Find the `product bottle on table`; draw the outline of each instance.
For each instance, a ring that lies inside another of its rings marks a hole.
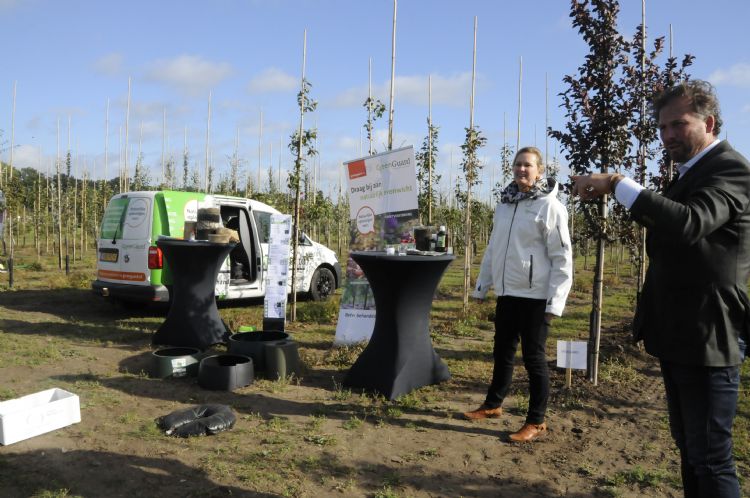
[[[441,225],[437,234],[435,251],[439,252],[446,252],[446,226]]]

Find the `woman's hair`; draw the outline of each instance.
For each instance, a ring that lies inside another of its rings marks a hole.
[[[523,153],[529,153],[534,154],[537,158],[537,163],[540,174],[540,177],[543,173],[544,175],[545,167],[543,156],[541,151],[537,147],[531,146],[527,146],[519,149],[515,156],[511,165],[514,165],[519,155]]]
[[[683,97],[689,99],[691,110],[703,119],[713,115],[714,119],[713,135],[717,136],[719,135],[723,121],[720,114],[720,106],[714,88],[709,82],[697,79],[684,81],[672,87],[665,90],[660,94],[656,96],[652,105],[653,117],[658,123],[660,110],[676,98]]]

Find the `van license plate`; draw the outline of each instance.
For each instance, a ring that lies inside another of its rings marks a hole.
[[[113,263],[117,262],[118,258],[118,253],[117,251],[111,252],[108,251],[106,252],[101,251],[100,254],[99,260],[105,262],[109,262]]]

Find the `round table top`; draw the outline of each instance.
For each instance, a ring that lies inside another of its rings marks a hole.
[[[390,261],[413,262],[440,261],[452,261],[456,256],[452,254],[443,253],[436,255],[431,254],[427,255],[414,254],[400,255],[396,254],[392,255],[386,254],[386,251],[352,251],[351,255],[353,259],[377,260]]]
[[[163,238],[157,240],[157,246],[161,245],[185,247],[223,247],[235,245],[236,243],[232,242],[224,243],[213,242],[205,240],[196,240],[174,239],[167,239]]]

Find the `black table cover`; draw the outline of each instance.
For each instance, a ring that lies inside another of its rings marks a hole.
[[[446,268],[455,257],[451,255],[432,256],[386,255],[383,251],[353,252],[350,256],[360,265],[372,288],[376,306],[376,316],[373,333],[367,346],[351,368],[344,380],[344,386],[363,388],[376,391],[392,400],[417,388],[447,380],[451,377],[447,366],[435,352],[429,334],[429,315],[435,290]]]
[[[173,283],[170,289],[170,308],[166,319],[152,338],[153,344],[195,347],[203,350],[214,344],[225,342],[228,336],[228,332],[219,315],[215,299],[215,284],[220,267],[235,244],[217,243],[202,241],[168,240],[157,240],[157,245],[162,251],[171,271]]]

